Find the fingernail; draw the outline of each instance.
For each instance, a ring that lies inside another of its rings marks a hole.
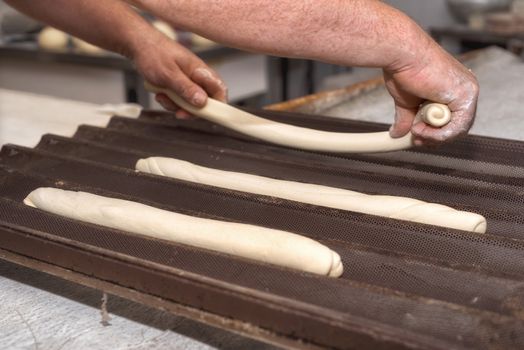
[[[213,76],[210,71],[204,68],[200,67],[195,70],[195,73],[200,75],[204,78],[209,79],[209,78],[213,78]]]
[[[198,92],[194,94],[192,100],[193,104],[197,106],[202,106],[205,104],[207,97],[208,96],[204,93],[202,92]]]

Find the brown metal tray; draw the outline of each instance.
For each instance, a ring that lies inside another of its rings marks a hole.
[[[114,118],[107,129],[82,126],[72,139],[47,134],[35,149],[8,145],[3,147],[0,157],[0,256],[68,278],[131,298],[137,292],[140,301],[286,347],[387,348],[412,348],[445,349],[453,348],[520,349],[524,344],[524,220],[521,215],[524,204],[521,175],[523,143],[473,136],[438,150],[420,150],[379,155],[332,155],[306,152],[267,145],[202,121],[179,121],[168,113],[145,111],[139,120]],[[341,254],[346,270],[341,279],[321,277],[203,250],[66,219],[23,206],[20,201],[31,191],[41,185],[80,190],[133,200],[192,215],[249,223],[293,231],[319,240]],[[488,218],[488,233],[483,235],[320,207],[136,173],[132,169],[137,159],[152,155],[170,156],[217,168],[337,186],[366,192],[410,196],[479,212]],[[383,129],[384,125],[264,111],[259,114],[285,122],[331,130],[371,131]],[[424,165],[419,162],[421,154],[443,160],[435,165]],[[472,162],[469,168],[453,167],[462,160]],[[506,167],[513,169],[509,177],[497,170]]]

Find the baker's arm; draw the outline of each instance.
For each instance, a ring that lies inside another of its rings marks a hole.
[[[208,95],[216,99],[226,100],[226,88],[216,73],[201,60],[187,49],[171,40],[155,29],[140,16],[124,1],[118,0],[93,1],[87,0],[5,0],[8,4],[26,14],[50,25],[70,33],[100,47],[122,54],[132,59],[140,72],[147,80],[175,91],[191,104],[198,106],[204,105]]]
[[[173,24],[225,44],[243,49],[282,56],[308,58],[341,65],[377,67],[383,68],[388,89],[395,100],[396,108],[395,123],[391,130],[392,137],[404,136],[410,129],[418,138],[417,143],[435,143],[452,139],[467,132],[474,119],[478,95],[478,85],[474,76],[461,64],[448,54],[436,43],[413,21],[401,12],[377,0],[327,0],[305,1],[283,0],[278,1],[266,0],[257,1],[231,0],[212,1],[206,0],[134,0],[128,1],[156,15]],[[453,112],[451,123],[441,129],[437,129],[420,124],[412,126],[417,108],[424,99],[447,104]]]

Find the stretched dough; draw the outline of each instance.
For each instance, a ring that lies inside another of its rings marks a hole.
[[[38,43],[41,48],[52,51],[59,51],[67,49],[69,38],[68,34],[52,27],[45,27],[38,35]]]
[[[77,52],[94,55],[98,55],[104,53],[104,49],[89,43],[81,39],[74,37],[72,37],[72,42]]]
[[[451,112],[449,108],[445,105],[436,103],[424,103],[420,109],[417,115],[420,119],[429,124],[435,127],[441,127],[447,124],[451,121]]]
[[[54,188],[38,188],[29,194],[23,202],[27,205],[70,218],[139,234],[167,240],[273,264],[327,276],[338,277],[343,274],[343,266],[339,255],[327,247],[309,238],[283,231],[245,224],[227,222],[189,216],[164,210],[138,203],[119,199],[105,197],[83,192],[66,191]]]
[[[172,26],[165,22],[160,20],[156,20],[151,23],[158,31],[159,31],[165,35],[169,38],[174,41],[177,41],[178,37],[176,32],[173,28]]]
[[[145,159],[140,159],[136,164],[136,169],[140,171],[223,188],[287,199],[300,202],[380,216],[451,228],[468,231],[484,233],[487,225],[484,217],[478,214],[457,210],[443,205],[425,202],[411,198],[380,195],[369,195],[344,189],[312,184],[281,180],[249,174],[220,170],[199,166],[189,162],[176,159],[160,157],[153,157]]]
[[[317,151],[349,153],[370,153],[402,150],[413,147],[413,138],[411,134],[398,138],[391,138],[388,132],[360,133],[346,133],[330,132],[305,128],[276,122],[262,118],[208,97],[207,104],[202,108],[197,108],[189,104],[172,91],[156,87],[146,82],[146,89],[155,93],[164,93],[179,106],[193,114],[239,132],[271,143],[294,148]],[[447,110],[447,106],[441,105]],[[432,117],[426,120],[431,121]]]
[[[191,33],[191,42],[193,46],[198,47],[210,47],[216,45],[217,45],[217,43],[213,41],[194,33]]]

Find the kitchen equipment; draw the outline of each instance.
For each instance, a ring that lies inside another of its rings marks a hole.
[[[0,154],[0,257],[140,302],[271,343],[293,348],[446,349],[452,348],[517,349],[524,347],[524,229],[522,189],[524,185],[524,142],[470,136],[436,150],[415,150],[369,155],[327,154],[301,151],[269,145],[203,120],[180,121],[168,112],[144,111],[138,120],[114,117],[106,128],[81,126],[72,139],[46,134],[35,149],[5,145]],[[79,190],[152,204],[172,211],[260,225],[300,233],[324,243],[341,255],[346,269],[341,279],[324,278],[203,250],[66,219],[25,206],[21,202],[30,191],[43,186]],[[487,234],[478,234],[331,209],[136,173],[133,168],[137,159],[153,155],[174,157],[216,168],[341,187],[363,192],[402,195],[437,202],[484,215],[488,221]],[[279,112],[254,111],[265,118],[306,127],[341,132],[370,132],[387,130],[387,125]]]
[[[448,7],[453,15],[456,19],[463,23],[467,23],[469,19],[473,16],[481,15],[492,12],[497,12],[508,11],[512,4],[513,0],[447,0]]]

